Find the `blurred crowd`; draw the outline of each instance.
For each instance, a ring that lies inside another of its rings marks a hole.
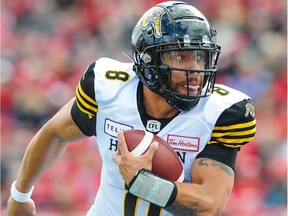
[[[40,127],[65,103],[73,96],[80,77],[90,63],[100,57],[110,57],[125,61],[130,61],[121,53],[125,51],[131,53],[130,37],[132,29],[143,12],[161,0],[7,0],[2,0],[1,11],[1,212],[5,211],[11,183],[16,177],[23,154],[30,140]],[[257,131],[255,140],[241,149],[237,161],[235,186],[226,205],[223,216],[273,216],[287,216],[287,6],[285,0],[185,0],[194,5],[204,13],[218,33],[217,40],[222,47],[222,52],[220,56],[218,82],[238,89],[250,95],[256,106]],[[37,184],[33,196],[40,216],[51,215],[84,215],[93,200],[98,188],[101,165],[101,160],[97,159],[98,151],[94,138],[90,138],[85,141],[71,144],[62,158]]]

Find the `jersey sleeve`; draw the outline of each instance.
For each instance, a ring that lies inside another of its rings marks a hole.
[[[234,104],[223,112],[218,119],[216,123],[212,132],[211,138],[207,145],[205,146],[204,150],[197,155],[197,158],[204,158],[202,157],[213,159],[222,163],[230,167],[235,171],[235,165],[237,153],[242,146],[249,142],[253,140],[256,132],[256,123],[254,107],[253,103],[249,98]]]
[[[88,68],[82,76],[76,89],[76,99],[72,107],[71,112],[72,119],[79,128],[85,135],[90,136],[96,135],[96,120],[98,109],[98,105],[95,96],[94,84],[95,74],[94,75],[95,62],[88,67]]]
[[[255,109],[251,99],[245,99],[235,104],[223,111],[219,117],[213,129],[210,141],[209,140],[208,145],[219,144],[223,145],[230,148],[239,148],[253,140],[256,132],[256,128]]]
[[[206,145],[204,149],[198,154],[196,158],[209,158],[215,160],[224,164],[232,168],[235,173],[235,166],[238,150],[237,148],[233,148],[227,147],[223,145]]]

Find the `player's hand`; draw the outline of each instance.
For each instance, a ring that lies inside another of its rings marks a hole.
[[[129,151],[127,147],[127,145],[125,141],[124,133],[125,132],[121,131],[118,134],[118,149],[116,153],[114,154],[113,159],[117,166],[118,171],[120,172],[124,180],[128,185],[132,179],[140,169],[144,168],[148,170],[152,170],[152,160],[154,155],[158,148],[158,144],[157,142],[153,142],[150,146],[146,153],[138,157],[133,156]]]
[[[21,203],[16,201],[11,197],[10,197],[7,204],[7,216],[35,216],[36,214],[36,209],[34,201],[31,198],[28,202],[24,203]]]

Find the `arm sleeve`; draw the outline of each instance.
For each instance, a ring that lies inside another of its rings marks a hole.
[[[256,132],[256,123],[254,107],[253,103],[249,98],[234,104],[223,112],[218,119],[213,129],[210,141],[209,140],[208,145],[217,144],[223,145],[227,147],[234,148],[239,148],[253,140]]]
[[[221,114],[216,123],[212,132],[210,140],[202,152],[197,155],[197,158],[210,158],[225,164],[230,167],[235,171],[235,165],[237,153],[243,145],[248,143],[253,140],[256,132],[256,123],[254,107],[253,103],[249,98],[232,105]]]
[[[71,114],[72,118],[75,123],[85,135],[90,136],[96,135],[96,121],[98,109],[98,105],[95,98],[94,81],[95,77],[94,72],[95,62],[88,67],[88,68],[82,76],[76,89],[76,99],[73,105],[71,110]]]

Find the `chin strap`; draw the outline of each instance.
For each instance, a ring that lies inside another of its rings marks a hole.
[[[179,111],[186,111],[191,109],[195,107],[199,102],[200,98],[190,99],[188,100],[190,101],[184,100],[186,99],[181,99],[167,90],[165,90],[166,94],[165,95],[166,101],[172,106]]]

